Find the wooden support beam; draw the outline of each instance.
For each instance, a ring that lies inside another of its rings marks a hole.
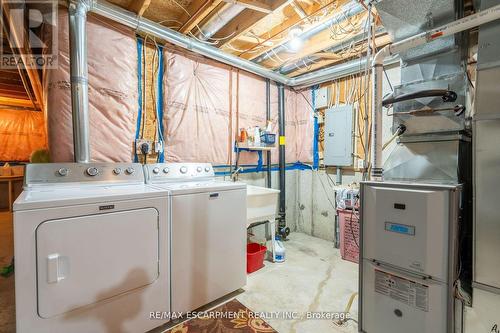
[[[267,14],[248,9],[244,9],[240,14],[230,21],[222,28],[214,34],[213,38],[225,38],[231,36],[229,39],[232,39],[235,35],[239,35],[244,31],[246,31],[251,28],[254,24],[262,19],[267,16]]]
[[[249,9],[257,11],[268,14],[272,12],[273,11],[273,7],[272,3],[275,1],[269,1],[249,0],[224,0],[224,2],[228,3],[237,4],[245,7]]]
[[[264,19],[268,14],[281,9],[290,4],[294,0],[277,0],[273,1],[270,1],[270,7],[271,11],[269,13],[257,12],[250,10],[245,10],[239,15],[231,21],[222,29],[216,34],[216,38],[226,37],[230,35],[232,37],[221,41],[219,48],[237,39],[246,33],[254,26]]]
[[[185,13],[180,17],[179,21],[183,23],[178,32],[187,33],[194,29],[196,25],[197,25],[215,9],[223,0],[193,0],[186,10],[190,13]]]
[[[138,16],[142,16],[149,6],[151,2],[151,0],[135,0],[133,1],[132,1],[128,8],[128,10],[133,12],[137,14]]]
[[[0,96],[0,105],[3,106],[19,107],[28,108],[33,108],[33,103],[28,99],[24,99],[14,98],[10,97]]]
[[[34,101],[29,100],[29,107],[34,107],[41,108],[43,99],[42,84],[39,72],[37,68],[31,67],[25,65],[31,63],[30,59],[31,51],[30,45],[27,40],[29,35],[24,31],[24,27],[15,27],[11,26],[10,34],[14,40],[9,40],[9,45],[12,47],[11,43],[15,43],[15,45],[23,45],[26,52],[23,52],[19,55],[22,61],[25,70],[29,80],[29,84],[34,94]],[[6,17],[10,17],[10,6],[6,3],[2,5],[2,12]],[[21,65],[21,64],[18,64],[18,70],[21,79],[23,75]],[[6,24],[10,24],[10,22],[5,22],[2,33],[6,31]],[[29,87],[25,86],[27,95]],[[28,82],[23,82],[23,84],[28,84]]]

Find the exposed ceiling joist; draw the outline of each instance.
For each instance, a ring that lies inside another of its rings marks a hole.
[[[324,55],[323,59],[318,61],[310,66],[305,66],[292,72],[288,74],[290,77],[294,77],[303,74],[317,70],[323,67],[336,64],[346,60],[355,56],[361,55],[366,53],[366,41],[364,41],[362,45],[362,51],[357,54],[347,53],[343,54],[337,53],[332,54],[337,54],[337,58],[330,56],[331,52],[327,53],[320,52],[314,55]],[[380,48],[390,43],[391,43],[391,36],[385,34],[376,38],[375,39],[375,43],[379,49]],[[364,66],[364,63],[360,63],[360,66]]]
[[[225,27],[218,31],[215,37],[218,38],[223,38],[228,36],[232,37],[222,41],[219,45],[220,47],[236,39],[240,36],[246,33],[255,25],[267,16],[267,13],[258,12],[250,10],[245,10],[234,19],[229,22]],[[272,1],[271,12],[278,10],[289,4],[293,0],[275,0],[277,1]]]
[[[23,108],[31,109],[34,107],[33,106],[32,102],[28,99],[21,99],[3,96],[0,96],[0,106],[20,107]]]
[[[364,12],[355,16],[347,23],[340,23],[324,30],[304,41],[302,46],[299,51],[295,52],[291,51],[287,51],[279,53],[279,57],[271,57],[261,62],[262,65],[271,68],[276,68],[288,63],[292,63],[310,55],[320,52],[340,43],[344,40],[350,38],[359,33],[363,29],[363,25],[368,13]]]
[[[238,49],[248,50],[252,49],[254,46],[262,44],[269,47],[272,46],[270,39],[284,30],[285,30],[304,19],[295,13],[294,15],[287,19],[279,25],[275,26],[270,30],[265,33],[250,40],[245,36],[251,29],[261,21],[256,22],[249,28],[235,35],[233,35],[231,39],[228,39],[221,44],[221,47],[229,43],[238,42]],[[279,10],[289,5],[293,1],[281,1],[280,6],[276,7],[275,11]],[[319,7],[318,3],[314,3],[309,9],[310,13],[316,11]],[[250,56],[253,53],[247,54],[244,52],[240,52],[240,56],[247,59],[244,55]],[[229,48],[224,51],[231,52]]]
[[[183,23],[179,30],[182,33],[186,33],[190,31],[211,13],[223,0],[193,0],[190,4],[186,11],[190,13],[185,13],[180,17],[179,21]]]
[[[136,0],[132,1],[128,8],[128,10],[133,12],[137,14],[139,16],[143,16],[144,13],[147,9],[151,3],[151,0]]]
[[[259,21],[263,18],[267,16],[267,14],[260,12],[255,11],[248,9],[244,9],[237,17],[230,21],[213,36],[214,38],[218,39],[223,38],[226,40],[230,40],[234,38],[234,36],[239,35],[245,31],[251,28],[255,23]],[[221,45],[225,44],[224,40],[222,40]],[[229,35],[231,38],[226,39]]]
[[[253,0],[224,0],[224,2],[240,5],[252,10],[257,11],[268,14],[272,12],[273,10],[273,2],[276,2],[275,1]]]
[[[288,29],[299,24],[305,20],[315,15],[321,11],[338,2],[335,0],[330,1],[327,5],[321,6],[316,2],[306,9],[309,14],[307,18],[303,18],[296,13],[264,34],[260,36],[266,42],[275,39],[282,39],[278,43],[274,42],[272,46],[268,46],[263,43],[253,44],[248,43],[237,46],[246,51],[239,54],[240,57],[249,60],[253,59],[263,54],[273,48],[285,42],[286,33]]]

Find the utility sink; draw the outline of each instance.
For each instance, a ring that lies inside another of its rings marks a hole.
[[[276,216],[278,201],[280,190],[262,187],[257,186],[247,185],[247,224],[248,224],[270,220],[274,220]]]

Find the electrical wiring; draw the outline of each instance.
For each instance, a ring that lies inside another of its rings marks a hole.
[[[230,35],[220,38],[215,38],[207,37],[202,30],[198,24],[195,24],[196,29],[198,30],[205,40],[197,38],[195,35],[190,32],[189,33],[190,36],[198,40],[198,41],[212,45],[217,45],[219,41],[227,39],[232,37],[236,32],[237,31],[233,31]],[[192,16],[187,9],[183,6],[176,0],[169,0],[171,1],[175,4],[187,14],[190,19]],[[208,41],[208,40],[212,40],[216,43],[212,42]]]

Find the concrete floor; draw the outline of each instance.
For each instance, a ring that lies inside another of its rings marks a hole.
[[[245,292],[236,297],[242,303],[255,312],[295,312],[299,315],[303,315],[309,312],[317,312],[334,313],[343,312],[351,295],[358,291],[358,265],[341,259],[339,250],[333,247],[333,243],[301,233],[292,233],[285,244],[286,252],[286,261],[282,263],[275,263],[265,262],[265,267],[256,272],[249,275]],[[357,325],[352,320],[342,327],[336,326],[332,320],[324,319],[285,319],[281,318],[265,319],[269,324],[280,333],[304,333],[319,332],[323,333],[346,332],[357,332]],[[357,319],[357,297],[351,309],[351,318]]]
[[[351,333],[357,332],[357,326],[352,320],[340,328],[330,319],[283,319],[283,312],[295,313],[301,316],[309,312],[318,313],[322,312],[331,313],[343,312],[351,294],[357,292],[358,280],[358,265],[340,259],[340,252],[333,247],[333,243],[301,233],[292,233],[285,244],[287,260],[283,263],[277,263],[265,262],[265,267],[248,276],[248,282],[244,292],[235,297],[242,303],[255,312],[267,312],[272,313],[281,312],[278,318],[266,318],[267,322],[280,333],[309,333],[313,332],[330,333],[338,332]],[[14,275],[7,278],[0,277],[0,333],[8,333],[15,332]],[[0,268],[10,263],[13,252],[12,225],[10,214],[0,213]],[[357,319],[357,299],[355,299],[351,311],[351,317]]]

